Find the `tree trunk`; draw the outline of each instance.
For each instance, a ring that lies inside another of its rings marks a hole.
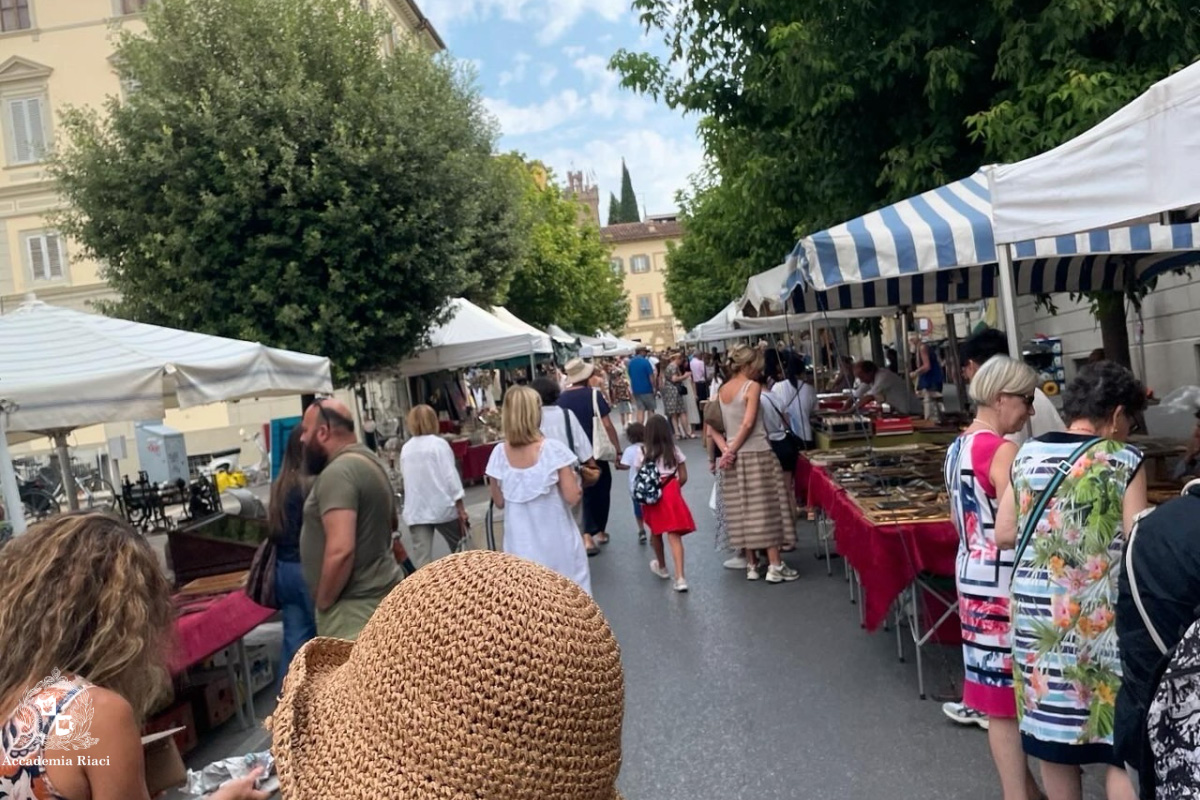
[[[1105,292],[1097,294],[1095,315],[1100,325],[1103,348],[1107,359],[1131,369],[1132,367],[1128,326],[1123,293]]]

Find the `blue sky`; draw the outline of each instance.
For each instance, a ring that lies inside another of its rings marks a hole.
[[[650,99],[619,88],[617,75],[607,71],[608,60],[618,48],[661,50],[657,38],[647,41],[628,0],[418,0],[423,12],[437,28],[454,57],[475,63],[486,104],[503,128],[502,150],[515,149],[549,164],[563,184],[567,170],[584,170],[601,188],[601,222],[606,223],[609,191],[619,195],[621,157],[627,162],[641,206],[651,214],[676,210],[675,194],[702,162],[702,149],[695,133],[695,122]]]

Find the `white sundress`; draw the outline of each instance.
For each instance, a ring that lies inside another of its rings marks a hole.
[[[509,463],[505,444],[499,444],[492,452],[486,470],[486,475],[499,481],[504,501],[504,549],[507,553],[536,562],[567,577],[591,594],[589,565],[580,532],[558,487],[558,469],[576,464],[578,459],[562,442],[544,438],[537,462],[529,468],[516,468]]]

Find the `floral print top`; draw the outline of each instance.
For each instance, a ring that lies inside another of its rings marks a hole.
[[[93,684],[79,678],[67,678],[56,671],[31,689],[0,727],[0,798],[7,800],[64,800],[53,786],[41,762],[46,750],[83,750],[97,742],[89,734],[92,715],[91,700],[86,690]]]
[[[1059,763],[1086,763],[1106,760],[1101,750],[1092,750],[1094,758],[1073,758],[1063,748],[1097,745],[1111,749],[1116,696],[1122,677],[1114,622],[1121,549],[1124,544],[1123,495],[1143,461],[1138,449],[1109,439],[1096,442],[1069,466],[1063,462],[1087,439],[1066,432],[1030,440],[1020,450],[1013,466],[1013,488],[1018,507],[1018,533],[1023,531],[1032,509],[1057,469],[1069,469],[1053,498],[1048,502],[1024,550],[1018,556],[1012,582],[1012,600],[1015,678],[1021,729],[1028,753],[1030,741],[1043,743],[1048,749],[1029,753]]]

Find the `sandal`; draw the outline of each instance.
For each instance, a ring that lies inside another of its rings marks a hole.
[[[610,536],[605,532],[601,532],[599,533],[593,534],[593,541],[601,545],[607,545],[610,540]]]
[[[645,532],[639,532],[638,541],[639,545],[645,545],[647,541],[647,536]]]
[[[600,554],[600,550],[598,546],[593,545],[592,547],[586,548],[586,553],[588,557],[592,557],[596,556]]]

